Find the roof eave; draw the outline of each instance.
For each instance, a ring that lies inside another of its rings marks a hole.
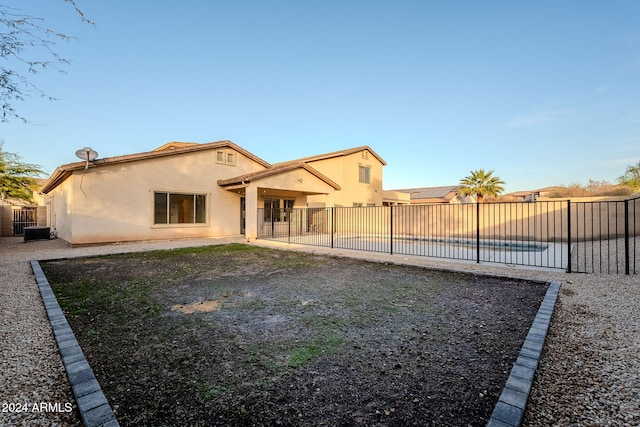
[[[275,164],[274,166],[282,165],[286,164],[303,162],[304,163],[309,163],[317,161],[325,160],[337,157],[347,156],[364,150],[368,150],[383,166],[387,165],[386,161],[380,156],[369,146],[365,145],[348,149],[340,150],[328,153],[312,156],[302,158],[283,162]]]
[[[317,178],[323,181],[332,187],[337,190],[341,190],[341,186],[315,169],[305,163],[291,163],[293,164],[284,165],[280,167],[274,167],[264,170],[227,179],[222,179],[217,181],[217,184],[222,187],[227,187],[241,185],[245,185],[249,183],[253,180],[261,179],[298,169],[303,169]]]
[[[71,176],[73,172],[69,170],[58,167],[41,188],[40,193],[47,194],[63,182],[70,176]]]
[[[103,158],[94,160],[88,164],[89,168],[105,165],[117,164],[157,158],[175,155],[227,147],[236,151],[266,168],[272,168],[271,164],[230,141],[226,140],[222,141],[200,144],[195,144],[169,150],[156,150],[126,155]],[[74,171],[83,169],[88,166],[86,162],[75,162],[59,166],[43,187],[42,191],[45,195],[52,190],[70,176]],[[163,147],[167,146],[166,143]]]

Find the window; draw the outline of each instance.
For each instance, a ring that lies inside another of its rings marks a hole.
[[[360,165],[359,168],[359,182],[362,183],[370,184],[370,172],[371,168],[368,166],[364,166]]]
[[[159,192],[154,192],[154,224],[202,224],[206,223],[206,195],[200,194],[186,194]]]
[[[266,198],[264,201],[264,222],[285,222],[289,220],[288,215],[290,211],[294,206],[294,200],[290,199],[284,199],[281,204],[281,199],[270,198]]]
[[[284,213],[283,211],[284,217],[284,221],[290,221],[290,216],[292,212],[292,210],[294,206],[294,200],[290,200],[286,199],[282,202],[284,202]]]
[[[229,165],[233,166],[236,162],[236,157],[235,152],[234,152],[230,150],[220,150],[216,151],[216,163]]]

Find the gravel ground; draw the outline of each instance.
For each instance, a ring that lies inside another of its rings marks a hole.
[[[255,244],[390,262],[530,279],[557,280],[563,283],[524,420],[523,426],[573,425],[580,426],[640,426],[640,358],[640,284],[638,276],[588,274],[566,274],[562,272],[399,256],[288,245],[259,241]],[[81,425],[72,395],[29,263],[31,259],[49,259],[236,242],[242,239],[205,239],[126,244],[70,248],[59,240],[23,243],[21,238],[0,238],[0,328],[4,332],[0,347],[0,426],[70,426]],[[73,410],[68,413],[68,402],[72,404]]]
[[[2,306],[0,313],[0,327],[3,333],[0,345],[0,406],[0,426],[24,425],[35,426],[60,425],[76,425],[78,417],[73,408],[65,405],[74,401],[54,338],[29,264],[25,262],[11,262],[3,260],[0,264],[0,274],[2,281],[0,288],[0,299]],[[63,403],[59,411],[42,413],[32,409],[34,404],[39,409],[41,403]]]

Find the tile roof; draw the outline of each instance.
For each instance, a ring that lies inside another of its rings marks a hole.
[[[230,141],[225,140],[216,142],[206,143],[183,142],[171,141],[151,151],[105,158],[99,158],[89,164],[89,168],[121,163],[175,155],[226,147],[230,148],[242,154],[263,166],[265,170],[256,172],[238,177],[221,180],[217,183],[222,186],[236,185],[245,181],[258,179],[295,169],[301,168],[322,180],[336,189],[341,188],[338,184],[307,164],[310,162],[348,155],[367,150],[385,166],[386,162],[368,146],[361,146],[279,163],[272,165]],[[42,188],[42,193],[47,194],[65,180],[75,171],[85,169],[86,161],[80,161],[59,166],[49,178]]]
[[[411,194],[411,199],[423,199],[440,198],[444,198],[448,196],[452,193],[455,193],[459,186],[441,186],[439,187],[429,187],[413,188],[393,190],[398,192],[409,193]]]
[[[104,158],[99,158],[89,164],[89,168],[148,159],[156,158],[227,147],[232,149],[242,154],[260,164],[266,168],[271,168],[271,164],[253,154],[230,141],[226,140],[222,141],[206,143],[171,142],[151,151],[112,157]],[[52,190],[70,176],[74,171],[83,169],[87,166],[85,161],[66,164],[59,166],[49,178],[41,190],[45,195]]]

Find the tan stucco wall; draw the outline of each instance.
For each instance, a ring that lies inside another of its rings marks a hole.
[[[236,235],[240,233],[240,194],[227,191],[217,185],[217,180],[254,172],[265,168],[261,165],[239,154],[234,166],[215,163],[215,151],[212,150],[90,168],[86,171],[77,171],[63,183],[50,193],[51,221],[59,237],[73,244],[81,244],[105,242]],[[153,191],[194,194],[205,194],[207,198],[207,224],[185,224],[153,225]]]
[[[407,205],[411,204],[410,194],[408,193],[390,190],[383,190],[383,202],[392,205]]]
[[[319,193],[324,194],[329,192],[333,192],[333,188],[326,183],[302,168],[268,177],[254,182],[254,184],[264,188],[276,189],[299,192],[312,193]]]
[[[562,201],[529,203],[525,202],[465,204],[453,204],[410,205],[389,207],[371,207],[336,209],[333,223],[333,231],[339,233],[382,235],[389,235],[393,224],[393,235],[411,238],[457,238],[474,239],[479,226],[482,239],[562,242],[567,240],[570,223],[572,241],[608,239],[623,237],[625,232],[624,208],[623,201],[596,203],[571,202],[571,220],[569,221],[568,203]],[[628,226],[630,235],[635,236],[640,235],[640,201],[630,201]],[[480,215],[480,223],[477,222],[477,209]]]
[[[53,234],[58,237],[70,242],[72,241],[71,219],[72,211],[73,179],[68,179],[57,187],[53,192],[48,195],[49,225]]]
[[[309,165],[339,184],[342,188],[326,197],[320,196],[310,196],[308,201],[310,206],[341,206],[350,207],[357,203],[361,203],[365,206],[371,204],[378,206],[382,206],[383,194],[382,186],[383,178],[383,164],[368,151],[365,159],[361,151],[349,155],[309,162]],[[370,167],[370,184],[359,183],[359,165]]]
[[[12,230],[12,220],[13,222],[12,213],[12,209],[11,205],[0,205],[0,236],[12,236],[13,231]]]
[[[43,205],[37,207],[37,226],[42,227],[47,226],[48,222],[47,213],[47,207]],[[43,202],[44,204],[44,200],[43,198]]]

